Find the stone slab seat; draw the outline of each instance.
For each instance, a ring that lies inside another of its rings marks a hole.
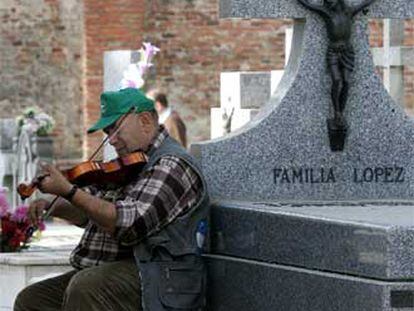
[[[386,280],[414,280],[414,202],[374,203],[352,202],[354,203],[339,202],[334,204],[324,203],[305,204],[301,203],[287,204],[220,201],[214,204],[212,210],[212,221],[211,254],[219,255],[304,268]]]

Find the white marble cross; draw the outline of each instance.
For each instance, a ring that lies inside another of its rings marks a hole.
[[[372,49],[374,61],[375,65],[383,68],[383,78],[385,87],[395,101],[404,107],[404,66],[410,66],[414,65],[414,47],[403,46],[404,36],[404,21],[396,19],[386,19],[384,22],[384,46]]]
[[[273,70],[269,72],[255,72],[251,71],[245,72],[221,72],[220,79],[220,107],[211,108],[210,118],[211,138],[217,138],[222,136],[241,127],[247,123],[256,115],[258,111],[269,99],[276,89],[283,75],[284,70]],[[285,28],[285,66],[288,62],[290,52],[293,32],[293,28],[290,26]]]

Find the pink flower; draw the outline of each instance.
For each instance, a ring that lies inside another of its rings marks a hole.
[[[143,43],[144,49],[144,58],[149,65],[152,59],[160,50],[159,48],[153,45],[149,42],[145,42]]]
[[[3,189],[1,189],[0,192],[0,217],[2,217],[10,210],[10,206],[7,200],[6,191]]]
[[[27,216],[28,208],[30,208],[26,205],[19,205],[12,214],[9,210],[9,205],[6,198],[5,191],[0,188],[0,225],[1,227],[0,250],[14,252],[28,247],[33,233],[33,229],[41,231],[45,230],[45,224],[41,220],[36,228],[32,227]]]
[[[28,206],[26,205],[21,205],[17,207],[11,218],[13,221],[20,222],[24,222],[27,218]]]
[[[38,228],[40,231],[44,231],[46,227],[45,223],[42,221],[38,223]]]

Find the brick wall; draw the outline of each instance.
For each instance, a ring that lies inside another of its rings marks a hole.
[[[81,89],[82,63],[82,0],[32,0],[28,1],[0,0],[0,16],[1,20],[0,29],[0,117],[14,117],[22,112],[25,107],[36,105],[42,108],[56,119],[57,126],[54,132],[55,140],[55,152],[57,156],[75,157],[81,155],[81,103],[82,93]]]

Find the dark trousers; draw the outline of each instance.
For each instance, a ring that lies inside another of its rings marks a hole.
[[[46,311],[59,310],[70,311],[133,310],[133,311],[142,310],[141,305],[141,292],[137,267],[134,260],[127,260],[104,264],[100,266],[89,268],[79,271],[74,270],[57,277],[51,278],[31,285],[22,290],[16,299],[14,307],[14,311]]]

